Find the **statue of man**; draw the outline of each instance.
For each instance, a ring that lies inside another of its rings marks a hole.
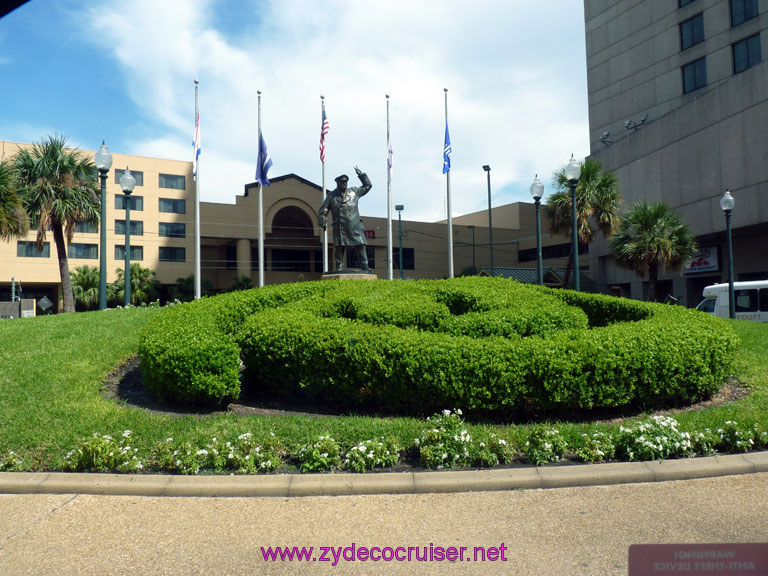
[[[371,189],[372,185],[368,176],[355,165],[355,171],[361,182],[362,186],[358,187],[348,187],[348,175],[342,175],[336,178],[336,188],[327,195],[318,212],[318,225],[326,231],[328,211],[333,214],[333,240],[335,247],[335,261],[336,271],[343,271],[346,251],[347,247],[355,249],[363,272],[369,272],[366,248],[367,244],[358,207],[359,198],[365,195]]]

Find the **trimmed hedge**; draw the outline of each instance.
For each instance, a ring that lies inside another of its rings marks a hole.
[[[691,402],[714,393],[729,375],[736,336],[727,322],[690,309],[524,285],[504,279],[470,277],[436,281],[400,282],[312,282],[268,287],[201,300],[161,312],[149,323],[141,338],[140,353],[146,383],[161,397],[179,403],[217,403],[238,396],[240,383],[238,372],[242,359],[246,386],[259,395],[334,404],[353,411],[373,409],[390,413],[423,414],[450,407],[491,415],[545,414],[553,417],[584,409]]]

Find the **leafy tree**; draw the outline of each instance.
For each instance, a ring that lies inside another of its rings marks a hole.
[[[246,290],[254,288],[253,282],[250,276],[243,275],[237,277],[234,282],[229,291]]]
[[[18,152],[13,161],[18,175],[22,200],[28,214],[33,215],[38,223],[36,243],[38,250],[42,250],[46,237],[46,230],[50,228],[56,245],[63,298],[63,311],[67,313],[76,311],[68,263],[67,246],[71,241],[76,225],[83,222],[98,222],[100,214],[100,199],[97,193],[97,172],[91,159],[72,149],[66,149],[66,138],[49,136],[46,140]]]
[[[611,237],[610,248],[614,257],[621,266],[634,271],[643,278],[647,272],[649,279],[648,300],[655,301],[657,297],[657,284],[659,271],[665,269],[680,270],[684,261],[695,255],[698,250],[694,235],[683,218],[662,203],[648,203],[644,201],[638,201],[620,218],[619,231]]]
[[[17,181],[14,169],[9,161],[0,161],[0,239],[8,240],[15,238],[23,237],[29,231],[29,219],[17,192]]]
[[[82,310],[93,310],[98,307],[99,297],[99,283],[100,273],[98,268],[94,266],[85,265],[76,268],[71,277],[76,308]]]
[[[577,230],[579,242],[585,244],[591,243],[597,231],[608,237],[616,230],[619,218],[620,196],[618,180],[613,172],[603,172],[599,162],[588,158],[581,165],[580,178],[576,188],[577,220]],[[545,214],[552,232],[568,238],[572,238],[572,205],[570,187],[563,165],[553,176],[553,184],[556,190],[548,199],[545,208]],[[573,265],[573,247],[571,247],[563,281],[563,288],[568,286]]]
[[[191,274],[186,277],[179,277],[177,280],[177,284],[175,294],[175,298],[183,302],[186,302],[194,300],[194,274]],[[213,294],[214,290],[213,284],[209,279],[201,278],[201,296],[208,296]]]
[[[155,301],[159,295],[159,281],[152,279],[155,273],[152,269],[142,267],[140,263],[136,262],[131,262],[130,266],[131,280],[131,305],[138,305]],[[108,300],[114,305],[123,305],[125,296],[125,274],[123,268],[117,268],[117,280],[108,286]]]

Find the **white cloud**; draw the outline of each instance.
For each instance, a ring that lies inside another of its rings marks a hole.
[[[320,93],[325,95],[331,127],[327,142],[326,184],[331,188],[334,176],[358,164],[372,179],[375,187],[361,207],[364,214],[384,216],[386,212],[386,93],[391,94],[390,111],[395,157],[392,203],[406,203],[406,218],[434,220],[444,218],[445,177],[441,174],[444,125],[444,87],[448,87],[449,122],[453,149],[451,184],[454,215],[482,209],[487,202],[483,164],[491,164],[494,194],[504,201],[528,200],[527,189],[536,171],[546,184],[551,173],[574,152],[580,157],[588,153],[583,18],[579,4],[569,0],[534,3],[508,0],[388,2],[285,0],[254,1],[233,13],[231,4],[222,1],[195,2],[139,0],[89,12],[89,26],[96,32],[94,41],[112,51],[138,110],[167,133],[156,136],[137,135],[128,153],[184,159],[192,155],[194,77],[199,77],[203,153],[201,163],[203,201],[232,202],[254,175],[257,137],[257,90],[262,90],[262,128],[274,162],[271,176],[293,172],[319,184]]]

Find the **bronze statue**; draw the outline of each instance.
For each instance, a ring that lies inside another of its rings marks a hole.
[[[363,186],[357,187],[348,187],[347,183],[349,179],[347,175],[341,175],[335,179],[337,185],[335,189],[327,195],[318,212],[318,225],[326,231],[328,211],[333,214],[333,239],[335,247],[335,264],[337,272],[344,271],[344,260],[347,247],[356,249],[363,273],[369,271],[365,236],[358,206],[359,198],[365,195],[371,189],[372,185],[367,175],[355,165],[355,170]]]

